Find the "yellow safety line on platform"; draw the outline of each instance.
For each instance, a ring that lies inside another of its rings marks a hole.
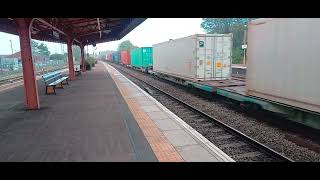
[[[130,97],[130,95],[126,87],[120,83],[120,81],[111,73],[109,73],[116,84],[118,88],[125,100],[128,105],[129,108],[148,141],[157,158],[160,162],[184,162],[183,158],[180,155],[172,145],[160,131],[155,124],[150,118],[146,112],[144,112],[134,97]],[[105,64],[104,64],[106,68],[107,68]]]

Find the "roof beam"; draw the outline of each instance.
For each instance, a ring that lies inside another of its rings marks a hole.
[[[69,20],[62,21],[59,23],[64,24],[78,24],[90,22],[95,21],[95,19],[94,18],[90,19],[82,18],[81,19],[73,20],[67,21]]]
[[[99,18],[97,18],[98,27],[100,35],[100,39],[101,39],[101,35],[100,24]]]
[[[85,36],[90,34],[94,34],[99,32],[103,33],[102,32],[110,29],[104,28],[99,30],[93,31],[87,31],[83,33],[78,35],[78,36],[82,37],[80,36]]]
[[[94,23],[90,23],[78,26],[75,26],[73,27],[80,28],[93,26],[96,26],[97,24],[97,20],[93,21],[92,22]],[[101,21],[100,19],[100,24],[102,24]]]
[[[66,35],[66,36],[70,36],[72,34],[67,34],[67,33],[54,26],[41,18],[34,18],[37,20],[41,22],[46,25],[51,27],[60,33]],[[75,41],[81,44],[81,42],[75,38],[74,39]]]

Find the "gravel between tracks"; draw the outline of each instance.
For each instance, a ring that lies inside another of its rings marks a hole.
[[[281,153],[295,161],[307,161],[320,162],[320,154],[305,147],[298,145],[290,141],[285,137],[290,136],[297,136],[296,134],[289,132],[271,125],[254,117],[250,117],[246,114],[236,109],[229,107],[231,106],[214,98],[211,100],[201,98],[196,95],[189,92],[184,89],[166,82],[158,80],[157,79],[142,73],[126,68],[120,67],[125,71],[138,76],[147,82],[151,83],[155,86],[162,89],[176,97],[186,102],[204,112],[238,130],[256,140]]]

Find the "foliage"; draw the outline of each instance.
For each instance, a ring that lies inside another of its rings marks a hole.
[[[76,61],[80,61],[81,59],[81,50],[79,46],[72,46],[72,53],[75,58]]]
[[[232,63],[235,64],[242,64],[243,62],[244,51],[242,49],[236,48],[235,48],[232,53]]]
[[[90,57],[85,60],[85,64],[90,66],[90,70],[92,66],[93,67],[94,67],[96,63],[96,59],[95,59],[91,57]]]
[[[128,40],[121,42],[118,46],[117,51],[120,52],[124,50],[128,50],[137,48],[137,46],[135,46]]]
[[[63,55],[65,60],[67,61],[68,59],[68,53],[64,53]]]
[[[231,33],[231,27],[237,25],[245,25],[254,18],[203,18],[203,22],[201,23],[201,27],[206,30],[207,33],[221,33],[223,34],[227,33]]]
[[[67,57],[63,54],[54,53],[56,54],[51,54],[49,58],[51,60],[65,60],[66,58]]]
[[[44,56],[48,56],[50,55],[50,51],[48,49],[47,45],[43,43],[39,43],[33,40],[31,42],[32,49],[32,53],[34,53],[39,54]]]
[[[241,47],[242,43],[243,45],[244,37],[244,32],[246,29],[245,25],[250,21],[257,18],[203,18],[203,22],[201,23],[201,27],[208,33],[219,33],[223,34],[232,33],[233,35],[233,40],[232,59],[232,63],[237,64],[243,61],[243,50]]]

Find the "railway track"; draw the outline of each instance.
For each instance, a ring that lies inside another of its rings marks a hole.
[[[247,161],[286,162],[292,162],[294,161],[285,156],[275,151],[261,143],[255,140],[217,119],[181,100],[180,99],[140,78],[136,75],[131,74],[123,70],[124,67],[113,66],[125,75],[139,86],[146,90],[149,94],[159,101],[165,106],[172,111],[183,120],[203,135],[210,141],[236,161]]]
[[[17,76],[15,77],[14,77],[3,79],[0,80],[0,85],[2,85],[6,84],[11,83],[22,80],[23,78],[23,76]]]
[[[16,76],[8,78],[2,79],[0,79],[0,86],[3,85],[16,82],[17,81],[23,80],[23,76],[21,74],[20,76]],[[37,75],[40,75],[54,71],[59,70],[66,68],[67,67],[63,67],[63,68],[54,69],[50,69],[43,72],[38,72]]]

